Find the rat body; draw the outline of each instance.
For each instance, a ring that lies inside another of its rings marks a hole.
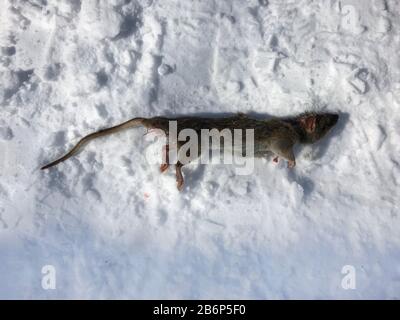
[[[338,122],[339,115],[331,113],[306,113],[296,117],[290,118],[263,120],[254,119],[243,114],[239,114],[230,117],[222,118],[185,117],[173,118],[162,117],[146,118],[134,118],[119,125],[98,131],[88,135],[81,139],[70,152],[58,159],[48,164],[41,168],[42,170],[52,167],[74,155],[86,144],[90,141],[96,138],[118,132],[132,127],[143,126],[149,129],[157,129],[162,130],[168,137],[170,121],[176,121],[178,133],[184,129],[193,129],[200,138],[202,129],[216,129],[220,131],[227,129],[232,132],[236,129],[254,129],[254,157],[262,157],[269,153],[273,153],[276,157],[273,159],[277,163],[279,156],[288,161],[288,167],[293,168],[296,163],[293,148],[296,143],[306,144],[313,143],[319,140]],[[178,159],[175,165],[176,170],[177,186],[180,191],[182,189],[184,181],[181,169],[184,164]],[[168,154],[169,144],[164,147],[165,157],[165,162],[160,166],[161,173],[169,168]],[[177,150],[183,145],[186,141],[178,141]],[[199,144],[199,157],[202,151]]]

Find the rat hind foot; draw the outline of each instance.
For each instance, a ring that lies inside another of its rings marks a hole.
[[[160,172],[163,173],[169,168],[169,164],[165,163],[164,163],[160,165]]]
[[[162,147],[163,153],[163,162],[160,167],[160,169],[161,173],[165,172],[168,169],[169,165],[169,145],[166,145]]]
[[[183,165],[179,162],[175,165],[176,169],[176,175],[177,187],[180,192],[183,188],[184,182],[184,180],[181,169]]]

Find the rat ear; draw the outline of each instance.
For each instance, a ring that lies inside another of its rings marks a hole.
[[[306,116],[300,119],[300,122],[302,126],[307,132],[308,133],[312,133],[315,131],[316,123],[316,116],[314,115],[310,116]]]

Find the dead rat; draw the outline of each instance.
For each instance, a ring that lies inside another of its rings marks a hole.
[[[314,113],[308,112],[292,118],[278,118],[267,120],[258,120],[241,113],[234,116],[223,118],[186,117],[170,118],[164,117],[142,118],[135,118],[113,127],[101,130],[83,137],[67,154],[56,160],[42,167],[42,170],[52,167],[76,154],[83,146],[93,139],[124,130],[132,127],[143,126],[149,129],[159,129],[168,137],[169,134],[170,122],[175,120],[177,127],[178,134],[182,129],[191,129],[195,131],[200,138],[202,129],[216,129],[220,131],[227,129],[231,132],[237,129],[254,129],[254,157],[262,157],[269,153],[273,153],[275,156],[274,161],[277,162],[279,157],[287,160],[289,169],[295,167],[295,160],[293,148],[296,143],[305,144],[313,143],[324,137],[329,130],[337,123],[339,117],[338,114],[328,113]],[[175,164],[177,184],[178,190],[182,189],[184,181],[181,170],[184,163],[178,160]],[[164,147],[165,156],[164,161],[160,168],[163,173],[169,166],[168,156],[169,144]],[[177,150],[181,148],[185,141],[178,141]],[[202,153],[199,145],[198,156]]]

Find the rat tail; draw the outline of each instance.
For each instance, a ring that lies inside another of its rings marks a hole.
[[[56,160],[42,167],[41,170],[47,169],[56,165],[64,161],[78,153],[78,151],[90,141],[97,138],[107,135],[119,132],[132,127],[136,127],[141,125],[145,125],[145,118],[134,118],[118,125],[95,132],[88,135],[82,138],[68,153]]]

